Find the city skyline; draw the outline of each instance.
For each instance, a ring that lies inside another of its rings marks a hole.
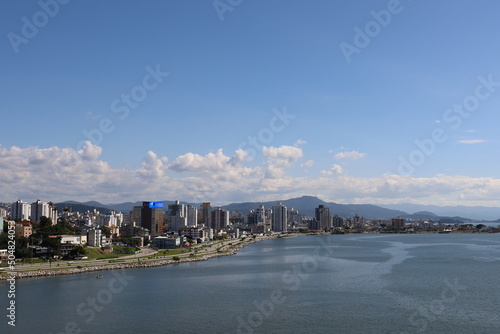
[[[211,201],[220,205],[234,202],[275,200],[310,195],[331,202],[350,204],[415,204],[500,206],[500,182],[497,121],[500,104],[500,67],[497,62],[500,47],[490,39],[498,30],[494,9],[500,6],[497,2],[448,1],[431,4],[411,1],[313,2],[290,1],[284,4],[261,1],[244,2],[225,11],[210,1],[189,3],[152,1],[148,4],[89,1],[85,3],[48,0],[39,2],[12,2],[0,4],[3,60],[0,65],[4,76],[1,86],[5,96],[1,104],[3,126],[0,144],[0,201],[47,198],[55,202],[69,200],[114,203],[168,198],[194,202]]]

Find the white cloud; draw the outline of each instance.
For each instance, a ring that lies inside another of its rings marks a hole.
[[[343,173],[343,168],[339,165],[335,164],[333,165],[332,165],[331,169],[327,171],[324,170],[320,172],[324,175],[329,176],[331,176],[341,174]]]
[[[159,158],[153,151],[148,151],[147,156],[143,160],[142,164],[142,168],[138,172],[139,174],[148,179],[159,179],[163,176],[166,169],[165,165],[168,161],[167,157]]]
[[[362,153],[355,151],[352,151],[348,152],[341,152],[334,155],[334,159],[338,160],[347,159],[354,159],[352,160],[364,158],[366,155],[366,153]]]
[[[266,172],[266,178],[277,179],[283,177],[285,173],[284,168],[275,166],[275,165],[269,165]]]
[[[98,146],[95,145],[89,141],[86,141],[85,144],[82,149],[77,152],[78,154],[82,159],[90,161],[94,161],[98,159],[102,152],[102,148]]]
[[[309,160],[304,163],[300,165],[302,166],[300,167],[306,168],[310,168],[314,165],[314,161],[313,160]]]
[[[219,170],[230,161],[230,157],[224,155],[222,149],[220,149],[215,153],[209,153],[204,156],[190,152],[180,156],[175,159],[169,168],[175,171],[180,172],[194,172],[209,173],[215,170]]]
[[[307,142],[305,140],[299,139],[295,142],[294,147],[296,147],[307,144]]]
[[[204,155],[186,153],[174,159],[172,163],[165,157],[160,157],[152,151],[147,152],[139,169],[114,168],[100,158],[103,149],[89,143],[78,152],[70,148],[0,147],[0,201],[13,201],[19,198],[29,201],[38,199],[55,201],[68,200],[96,200],[106,203],[131,201],[180,199],[193,202],[210,201],[217,203],[270,200],[278,198],[294,197],[303,194],[315,194],[326,200],[344,203],[401,203],[408,202],[424,204],[500,206],[500,179],[442,175],[423,178],[395,175],[383,175],[367,178],[345,175],[340,165],[334,165],[317,176],[303,177],[290,176],[284,166],[290,166],[304,155],[300,149],[291,147],[266,148],[267,160],[263,167],[247,167],[248,155],[243,151],[236,151],[230,156],[225,155],[222,150]],[[313,164],[308,161],[302,165]]]
[[[464,144],[477,144],[487,142],[487,140],[478,139],[475,139],[471,140],[460,140],[459,143]]]
[[[285,173],[284,168],[290,168],[297,160],[303,156],[302,149],[296,147],[288,146],[281,146],[279,147],[263,147],[263,155],[268,158],[267,164],[268,166],[266,174],[266,177],[271,178],[275,178],[282,177]]]
[[[190,152],[176,158],[168,167],[168,169],[179,173],[190,172],[205,176],[212,177],[222,176],[227,177],[236,175],[247,176],[257,172],[261,168],[254,168],[244,167],[244,161],[251,161],[251,155],[247,152],[240,149],[235,151],[234,155],[231,157],[225,155],[222,149],[218,149],[216,153],[209,153],[204,156]]]
[[[240,166],[246,161],[250,161],[252,160],[252,156],[246,151],[242,149],[237,149],[239,150],[236,150],[233,156],[229,161],[230,164],[234,166]]]
[[[264,146],[262,149],[262,153],[271,160],[276,161],[285,161],[289,164],[294,163],[297,159],[301,158],[303,154],[301,149],[297,147],[289,146],[283,145],[285,146],[275,147],[271,146],[271,147]]]

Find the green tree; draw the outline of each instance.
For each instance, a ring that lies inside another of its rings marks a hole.
[[[15,254],[16,258],[20,259],[29,257],[33,256],[30,248],[28,248],[29,243],[29,239],[24,237],[17,237],[19,238],[15,238]]]
[[[40,217],[39,228],[43,228],[47,227],[52,226],[52,221],[51,219],[44,216]]]
[[[3,233],[1,234],[0,235],[0,249],[7,249],[8,247],[8,237],[7,233]]]
[[[61,251],[61,237],[45,237],[43,240],[42,245],[49,248],[51,250],[51,254],[54,255],[60,255]]]
[[[120,241],[126,245],[132,247],[137,247],[139,243],[139,240],[133,238],[129,236],[122,236],[116,241]]]
[[[75,247],[69,252],[69,256],[73,258],[75,258],[81,256],[85,256],[87,253],[86,249],[83,247],[79,245]]]

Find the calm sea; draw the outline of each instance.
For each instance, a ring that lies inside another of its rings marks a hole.
[[[500,234],[471,234],[369,235],[354,235],[310,236],[269,240],[250,245],[234,256],[215,258],[209,261],[139,270],[103,271],[103,279],[96,279],[97,273],[17,281],[16,289],[16,328],[7,326],[7,284],[0,283],[0,299],[2,303],[0,333],[264,333],[500,333]]]

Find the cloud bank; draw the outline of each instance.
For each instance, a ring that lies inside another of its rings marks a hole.
[[[172,159],[161,157],[151,151],[147,152],[138,169],[114,168],[101,159],[102,148],[87,142],[79,152],[70,148],[0,147],[0,201],[11,202],[20,198],[28,201],[38,199],[57,201],[68,200],[88,201],[95,200],[107,203],[113,203],[129,201],[178,199],[192,202],[209,201],[218,204],[245,201],[264,201],[290,198],[306,194],[318,196],[324,200],[342,203],[371,203],[375,204],[406,203],[449,205],[475,205],[500,206],[500,178],[437,175],[430,177],[416,177],[386,174],[373,177],[357,177],[346,174],[341,166],[335,164],[328,169],[320,171],[316,175],[296,176],[291,172],[296,167],[311,167],[314,163],[306,158],[302,149],[294,146],[264,147],[261,152],[265,160],[259,164],[252,161],[249,153],[240,149],[228,155],[221,150],[203,155],[189,152]],[[358,155],[348,152],[342,156],[353,158]]]

